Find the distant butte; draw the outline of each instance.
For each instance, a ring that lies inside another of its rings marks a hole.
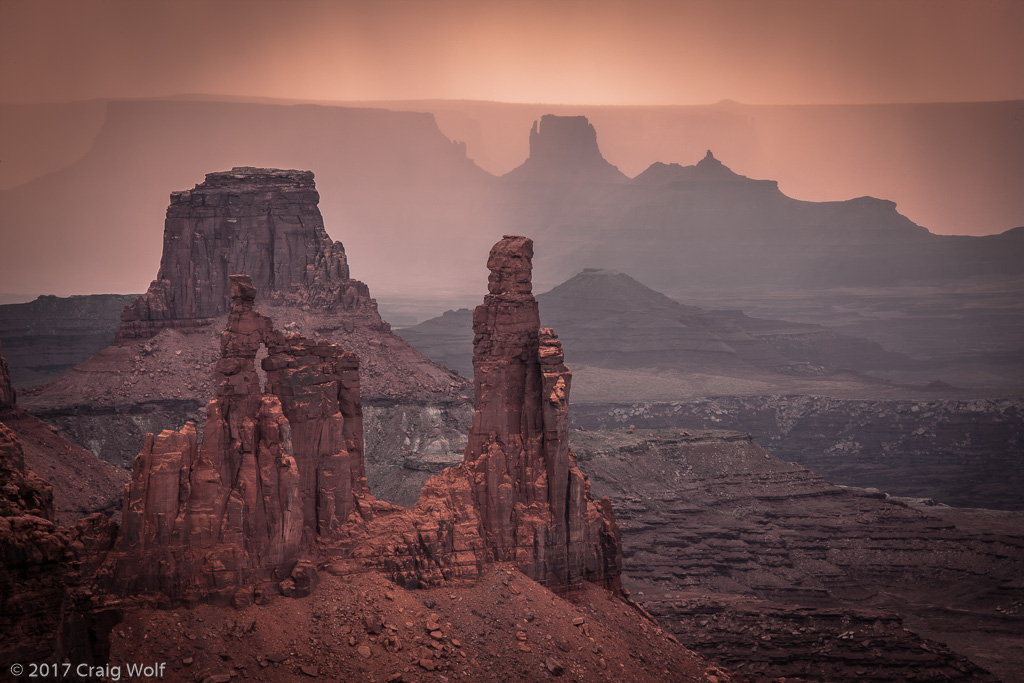
[[[529,137],[530,155],[524,163],[503,177],[514,182],[577,183],[625,183],[628,177],[603,157],[598,146],[596,129],[585,116],[560,116],[547,114],[534,123]]]

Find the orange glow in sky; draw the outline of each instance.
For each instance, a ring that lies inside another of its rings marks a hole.
[[[841,103],[1024,99],[1024,3],[1019,0],[585,0],[506,1],[338,0],[6,0],[0,4],[0,102],[50,102],[113,97],[149,97],[190,93],[313,100],[476,99],[516,102],[615,104],[695,104],[731,99],[749,103]]]

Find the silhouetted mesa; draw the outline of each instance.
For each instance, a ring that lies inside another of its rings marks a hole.
[[[543,115],[539,122],[534,122],[530,135],[530,156],[524,163],[504,176],[510,180],[520,182],[572,182],[625,183],[628,179],[619,169],[605,160],[598,147],[596,130],[585,116],[567,116]]]
[[[324,228],[313,173],[306,171],[235,167],[232,171],[211,173],[192,190],[172,193],[165,224],[163,254],[157,279],[151,284],[148,292],[124,309],[118,341],[152,337],[162,328],[205,326],[228,311],[229,274],[244,273],[251,277],[259,296],[280,305],[302,305],[358,317],[375,328],[387,329],[365,284],[351,279],[343,244],[331,240]]]

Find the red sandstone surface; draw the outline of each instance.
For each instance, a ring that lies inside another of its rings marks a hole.
[[[105,576],[109,589],[126,594],[146,593],[172,600],[210,600],[245,605],[272,592],[307,594],[316,585],[318,561],[338,573],[356,572],[367,566],[382,568],[403,585],[419,586],[478,576],[485,564],[513,560],[528,577],[562,590],[588,580],[617,588],[621,563],[618,532],[609,501],[595,502],[568,446],[568,394],[571,377],[552,331],[541,329],[530,285],[532,241],[508,236],[491,249],[489,293],[477,311],[476,411],[464,462],[428,480],[411,512],[372,497],[366,486],[363,462],[362,416],[357,358],[336,346],[274,331],[271,319],[255,311],[256,290],[248,276],[232,276],[231,306],[215,374],[216,396],[209,404],[201,443],[193,425],[149,437],[136,460],[123,514],[123,528]],[[269,354],[260,364],[267,377],[262,387],[255,363],[262,345]]]

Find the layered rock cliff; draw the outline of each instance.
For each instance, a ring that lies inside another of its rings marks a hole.
[[[990,668],[999,678],[1014,679],[1024,655],[1024,588],[1019,579],[1024,562],[1022,514],[946,507],[930,502],[894,499],[878,491],[837,488],[806,468],[773,457],[743,433],[698,430],[682,417],[672,429],[639,428],[613,431],[573,431],[573,445],[593,479],[594,488],[612,497],[624,532],[626,586],[683,641],[756,680],[798,679],[821,681],[908,680],[995,680],[976,665]]]
[[[148,292],[124,309],[118,341],[151,337],[164,327],[191,327],[208,324],[229,310],[229,274],[248,273],[261,297],[279,304],[307,306],[358,318],[362,324],[386,330],[365,284],[350,278],[344,246],[328,237],[318,206],[319,199],[312,172],[304,171],[235,167],[232,171],[210,173],[193,190],[174,192],[166,215],[163,253],[159,272]]]
[[[360,376],[365,397],[385,404],[384,410],[400,401],[441,403],[468,399],[468,382],[449,370],[433,363],[394,334],[380,316],[365,284],[350,278],[345,250],[327,236],[317,204],[319,197],[310,172],[251,168],[209,174],[194,190],[173,193],[167,213],[160,270],[149,291],[125,308],[116,342],[50,383],[25,391],[25,407],[54,424],[70,438],[112,463],[129,466],[146,434],[190,421],[200,424],[206,419],[202,409],[215,390],[210,380],[229,306],[229,273],[250,275],[261,310],[278,329],[340,344],[363,359]]]

